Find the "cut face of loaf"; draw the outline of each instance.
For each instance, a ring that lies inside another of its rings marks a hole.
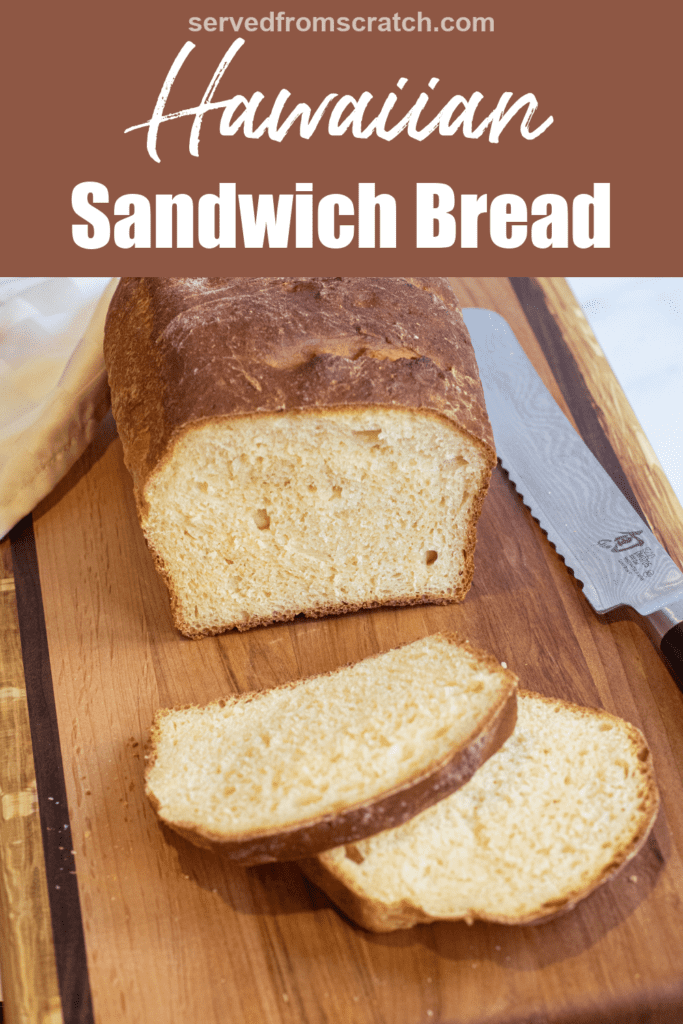
[[[191,638],[291,619],[298,614],[319,616],[390,604],[462,601],[471,583],[477,521],[496,458],[474,354],[458,303],[446,279],[314,278],[138,279],[121,280],[108,314],[104,348],[115,416],[133,486],[140,522],[157,567],[168,584],[175,626]]]
[[[180,629],[189,636],[290,618],[299,613],[318,615],[376,605],[463,600],[473,573],[474,530],[490,471],[488,459],[469,437],[446,420],[409,411],[376,409],[301,413],[290,417],[267,415],[201,423],[187,430],[144,490],[143,530],[170,587],[174,617]]]
[[[152,728],[145,790],[162,821],[198,845],[212,847],[243,865],[301,858],[403,822],[463,784],[511,733],[516,715],[516,677],[490,657],[447,635],[436,634],[332,673],[265,691],[230,698],[204,706],[158,711]]]
[[[340,846],[302,864],[303,870],[351,917],[368,930],[385,932],[435,920],[485,920],[508,924],[533,924],[568,910],[627,863],[644,844],[656,817],[659,799],[649,751],[638,729],[607,713],[519,691],[517,729],[464,787],[403,825],[351,845]]]

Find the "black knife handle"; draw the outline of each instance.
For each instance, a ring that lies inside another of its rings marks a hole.
[[[677,600],[646,616],[634,616],[640,623],[650,638],[655,647],[663,657],[679,688],[683,691],[683,600]]]
[[[672,672],[680,688],[683,689],[683,622],[680,622],[675,625],[663,636],[660,646],[661,652],[667,661]]]

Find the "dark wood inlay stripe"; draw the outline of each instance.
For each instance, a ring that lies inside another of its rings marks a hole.
[[[15,526],[10,534],[23,663],[27,695],[46,872],[57,972],[65,1024],[94,1024],[85,948],[85,942],[77,882],[58,727],[32,517],[28,515]]]
[[[545,296],[538,282],[532,278],[509,278],[510,282],[548,362],[551,371],[571,412],[582,438],[608,474],[643,520],[647,522],[645,515],[602,426],[590,392],[571,352],[565,342],[560,329],[547,304]]]

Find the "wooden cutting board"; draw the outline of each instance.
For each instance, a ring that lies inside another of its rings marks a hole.
[[[54,493],[16,529],[2,547],[1,611],[2,817],[0,824],[0,952],[7,1021],[164,1024],[505,1024],[674,1022],[683,1019],[683,696],[639,627],[617,616],[600,620],[500,469],[496,470],[479,525],[474,586],[462,606],[380,610],[321,620],[307,620],[192,642],[172,628],[165,589],[154,571],[135,518],[131,486],[112,419],[108,417],[94,443]],[[239,870],[159,827],[143,793],[143,745],[155,708],[181,702],[197,702],[315,674],[444,628],[454,630],[509,664],[528,688],[608,709],[639,725],[652,747],[664,806],[648,844],[626,871],[563,918],[538,927],[513,928],[486,924],[433,924],[387,935],[370,935],[343,918],[293,863]],[[452,279],[463,305],[486,306],[505,316],[551,390],[608,471],[639,506],[674,559],[683,566],[683,513],[568,288],[562,279]]]

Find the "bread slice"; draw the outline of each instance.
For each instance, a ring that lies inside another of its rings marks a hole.
[[[459,306],[446,279],[316,278],[235,278],[231,279],[123,279],[110,307],[104,345],[116,421],[133,482],[140,522],[157,567],[168,585],[175,626],[190,638],[290,619],[299,613],[313,617],[377,606],[462,601],[471,584],[477,521],[496,458],[475,358]]]
[[[516,677],[495,660],[450,635],[436,634],[328,674],[264,691],[235,696],[204,706],[158,711],[152,727],[145,789],[161,821],[198,845],[215,848],[242,865],[301,858],[343,843],[349,843],[404,821],[462,785],[511,733],[516,715]]]
[[[532,924],[569,910],[633,858],[647,838],[656,817],[659,799],[649,751],[641,733],[633,726],[605,712],[577,706],[521,690],[518,697],[518,721],[514,733],[463,788],[404,824],[353,844],[341,845],[301,864],[302,868],[350,918],[371,931],[386,932],[436,920],[484,920],[508,924]]]

